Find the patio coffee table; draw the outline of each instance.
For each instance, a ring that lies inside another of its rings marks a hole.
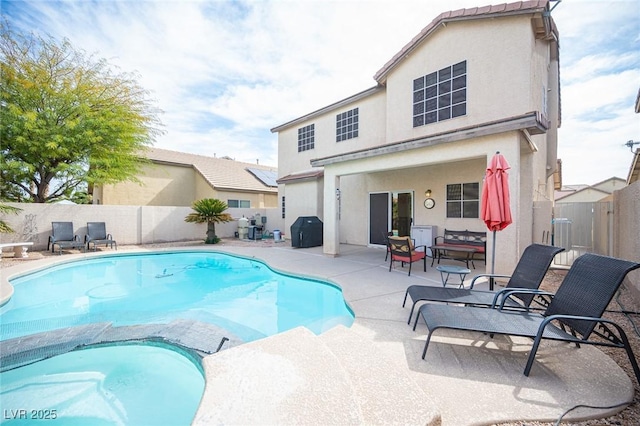
[[[475,248],[459,247],[451,245],[434,245],[429,247],[433,254],[431,267],[436,259],[439,265],[441,259],[449,259],[464,262],[468,269],[470,261],[475,270],[474,260],[474,256],[477,251]],[[457,256],[453,254],[457,252]]]
[[[436,268],[440,273],[443,285],[443,287],[446,287],[450,276],[450,274],[458,274],[460,277],[459,289],[464,287],[464,280],[466,275],[470,273],[470,269],[459,266],[449,265],[438,265]]]

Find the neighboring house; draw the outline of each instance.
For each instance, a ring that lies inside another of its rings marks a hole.
[[[439,235],[445,229],[484,231],[486,227],[479,217],[482,184],[488,162],[498,150],[505,156],[511,167],[509,179],[513,225],[498,233],[495,270],[512,268],[526,246],[540,237],[550,224],[554,185],[553,176],[557,166],[557,129],[560,125],[558,35],[547,1],[527,1],[446,12],[436,18],[375,74],[376,86],[273,128],[272,132],[278,133],[279,165],[278,194],[286,230],[300,216],[318,215],[324,222],[324,253],[338,256],[340,243],[374,246],[384,244],[384,234],[391,229],[405,236],[415,224],[437,226]],[[431,197],[436,204],[425,203]]]
[[[588,185],[571,185],[563,186],[561,190],[555,192],[555,203],[590,202],[607,201],[615,190],[619,190],[625,187],[627,184],[625,180],[617,177],[613,177],[590,186]]]
[[[586,184],[580,184],[576,185],[564,185],[554,191],[554,199],[557,200],[581,190],[590,187]]]
[[[93,198],[95,204],[158,206],[191,206],[194,201],[203,198],[216,198],[226,202],[230,207],[251,208],[273,208],[278,206],[277,199],[276,168],[254,164],[239,162],[226,157],[218,158],[154,148],[149,148],[144,155],[151,163],[143,167],[142,172],[138,177],[142,183],[124,182],[113,185],[100,186],[94,189]]]

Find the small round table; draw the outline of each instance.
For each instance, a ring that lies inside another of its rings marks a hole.
[[[459,266],[449,265],[438,265],[436,268],[440,273],[443,285],[443,287],[446,287],[450,276],[450,274],[459,274],[460,278],[459,288],[463,288],[466,275],[470,273],[470,269]]]

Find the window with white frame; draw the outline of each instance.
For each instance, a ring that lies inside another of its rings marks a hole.
[[[315,126],[316,125],[312,124],[298,129],[298,152],[314,149],[315,135]]]
[[[359,111],[358,107],[353,109],[336,115],[336,142],[338,142],[353,138],[358,137],[359,127]]]
[[[240,200],[229,199],[227,202],[228,207],[233,208],[250,208],[250,200]]]
[[[452,65],[413,80],[413,127],[416,127],[445,120],[456,117],[466,115],[467,87],[467,65],[465,61]]]
[[[479,218],[480,195],[479,188],[479,183],[448,184],[446,190],[446,218]]]

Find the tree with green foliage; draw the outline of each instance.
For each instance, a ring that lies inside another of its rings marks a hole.
[[[225,223],[233,220],[230,214],[224,212],[229,207],[226,203],[218,199],[207,198],[207,199],[196,200],[191,207],[194,211],[185,217],[185,221],[189,223],[207,223],[207,237],[205,241],[206,244],[215,244],[220,241],[215,232],[215,223]]]
[[[42,203],[65,199],[86,199],[86,191],[95,184],[111,184],[124,181],[137,181],[136,175],[143,162],[141,154],[160,132],[159,111],[148,97],[149,93],[138,84],[136,75],[119,72],[102,59],[98,59],[74,48],[66,38],[61,42],[33,34],[26,35],[12,31],[8,23],[4,20],[0,25],[0,162],[0,200]]]
[[[22,209],[4,204],[0,203],[0,214],[10,213],[17,214],[18,214],[18,212],[22,210]],[[0,220],[0,233],[13,233],[15,232],[4,220]]]

